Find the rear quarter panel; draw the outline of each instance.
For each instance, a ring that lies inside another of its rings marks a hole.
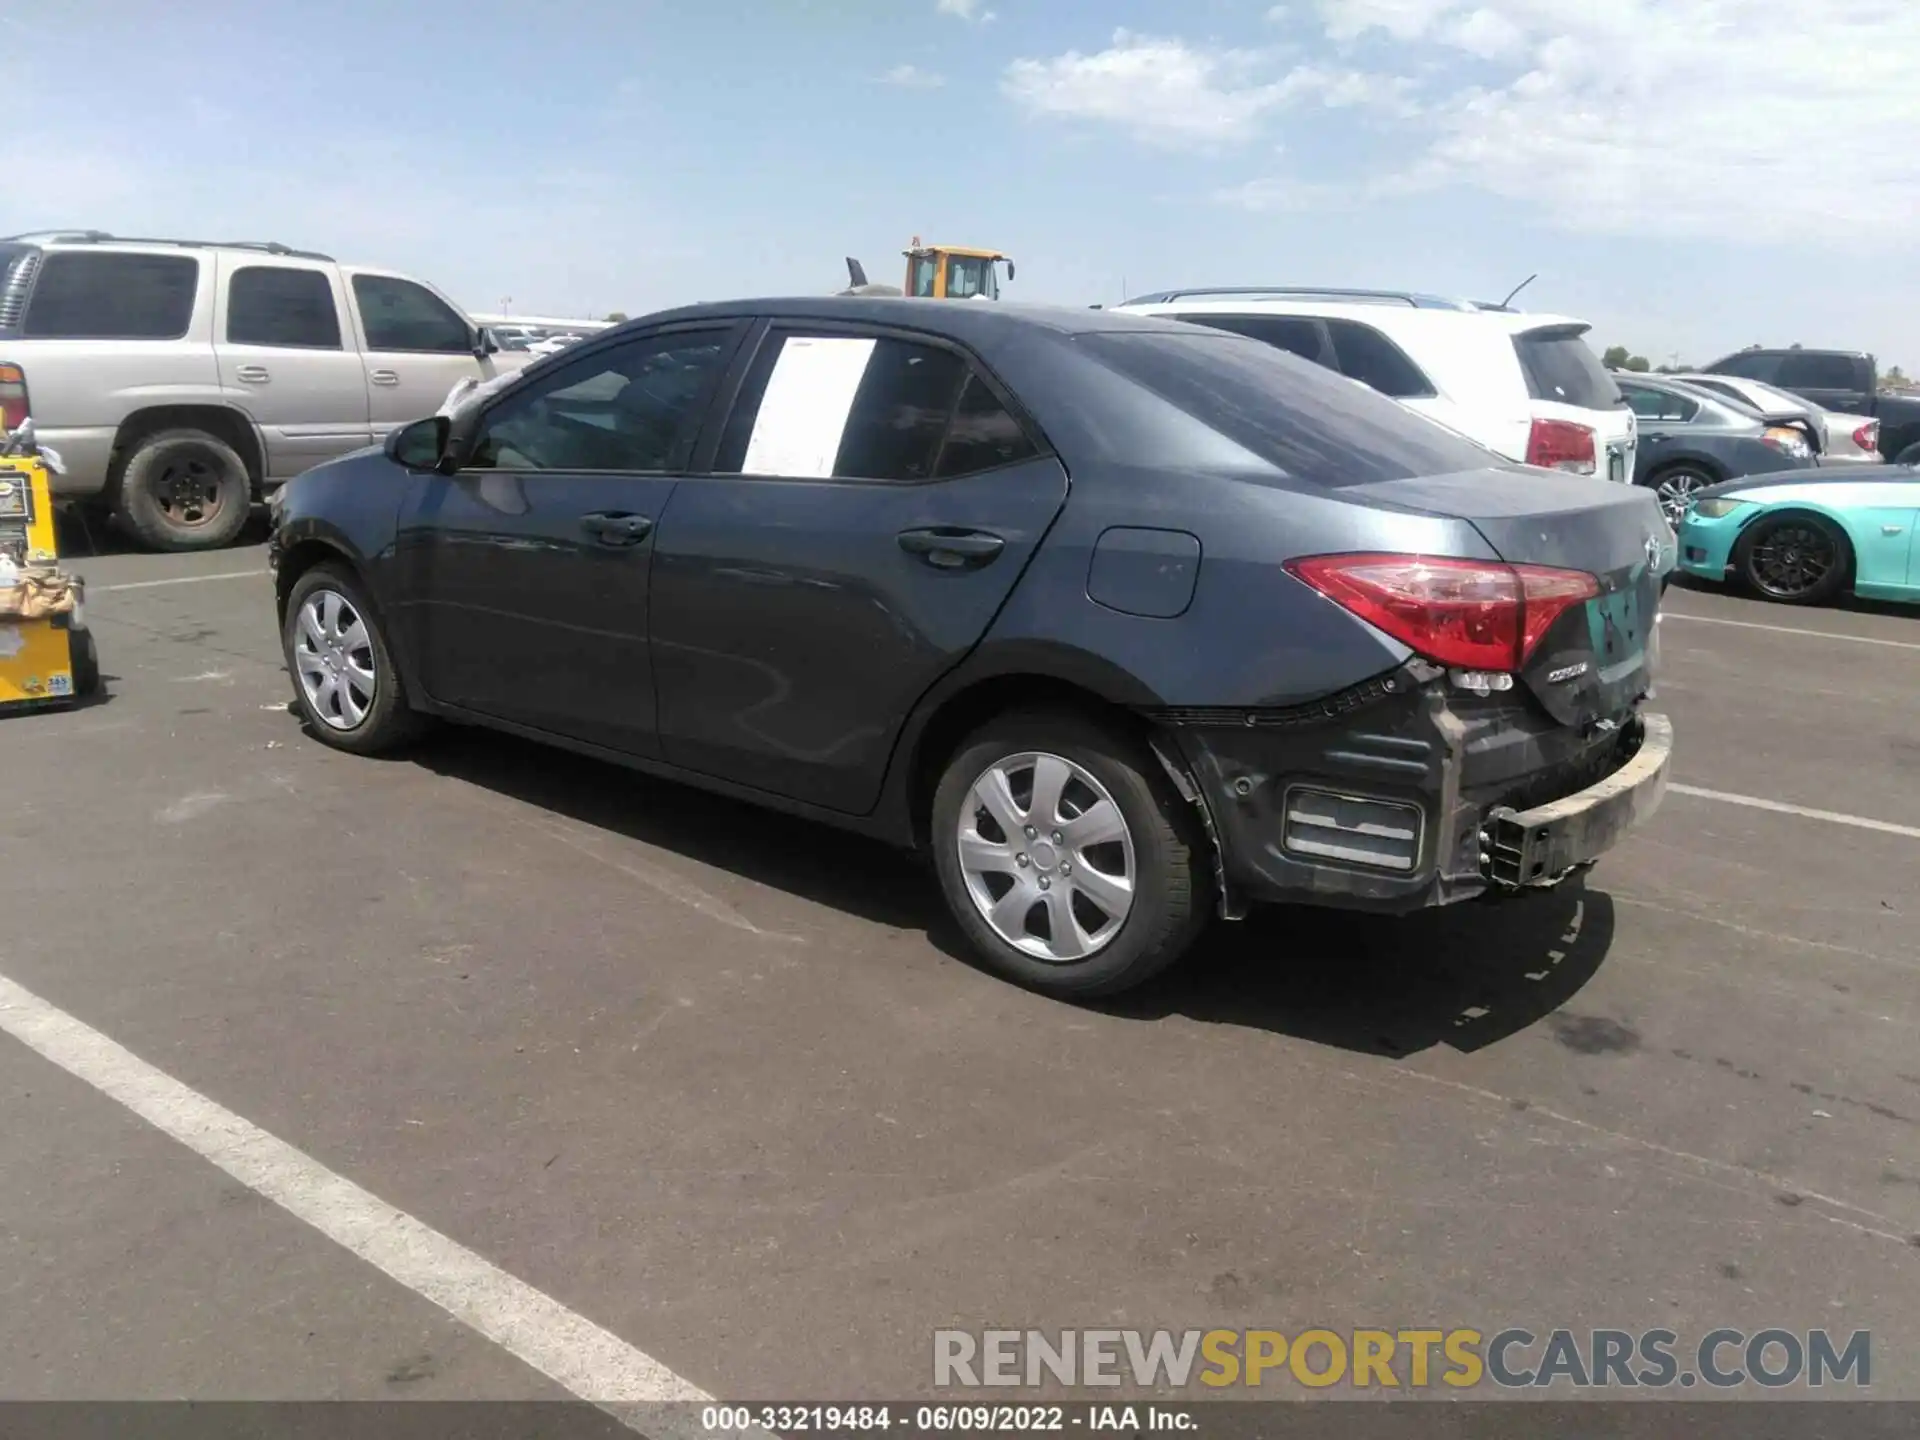
[[[1403,663],[1410,651],[1324,598],[1284,570],[1284,561],[1307,554],[1378,549],[1495,558],[1485,539],[1462,521],[1346,501],[1253,471],[1178,475],[1121,466],[1076,469],[1066,507],[968,667],[975,674],[1015,668],[1030,657],[1046,656],[1050,673],[1104,678],[1126,690],[1109,698],[1146,706],[1271,707],[1308,702],[1360,683]],[[1191,602],[1176,618],[1148,618],[1109,608],[1089,595],[1089,575],[1101,536],[1117,527],[1162,529],[1193,536],[1201,551]]]

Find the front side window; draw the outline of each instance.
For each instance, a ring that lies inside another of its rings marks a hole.
[[[912,260],[912,275],[910,293],[917,297],[932,297],[938,272],[936,259],[932,256],[915,256]]]
[[[889,338],[776,332],[762,347],[731,414],[714,467],[719,472],[804,478],[834,478],[910,482],[933,478],[950,421],[970,373],[966,360],[946,349]]]
[[[189,329],[198,286],[200,262],[191,256],[120,253],[51,252],[44,257],[20,333],[31,338],[166,340],[183,338]]]
[[[971,298],[984,295],[989,298],[998,298],[997,278],[991,261],[978,257],[949,257],[948,263],[946,292],[947,298]]]
[[[229,344],[339,350],[342,344],[338,312],[328,276],[315,270],[281,266],[247,266],[232,272],[228,286],[226,339]]]
[[[466,320],[430,290],[414,282],[389,276],[355,275],[352,282],[355,299],[360,310],[369,349],[377,352],[472,353],[473,337]]]
[[[1790,353],[1782,358],[1778,373],[1778,382],[1787,388],[1801,390],[1813,389],[1846,390],[1854,388],[1858,383],[1857,366],[1847,356],[1797,353]]]
[[[594,471],[661,472],[675,470],[690,443],[718,376],[727,349],[725,332],[703,331],[638,339],[582,358],[507,396],[485,415],[466,468],[529,471]]]

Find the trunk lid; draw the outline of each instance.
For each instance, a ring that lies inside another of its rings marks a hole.
[[[1471,525],[1505,562],[1582,571],[1597,577],[1601,593],[1562,612],[1533,651],[1520,678],[1546,711],[1561,724],[1586,726],[1619,719],[1651,689],[1657,661],[1656,621],[1662,577],[1675,565],[1676,546],[1653,491],[1580,476],[1533,470],[1487,470],[1373,483],[1344,492],[1459,520]]]

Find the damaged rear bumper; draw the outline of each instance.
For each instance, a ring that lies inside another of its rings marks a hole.
[[[1245,903],[1302,903],[1397,913],[1548,885],[1591,863],[1652,814],[1665,794],[1673,733],[1667,717],[1635,711],[1582,730],[1557,724],[1521,696],[1475,697],[1451,690],[1444,674],[1420,661],[1315,706],[1282,711],[1167,710],[1155,714],[1164,741],[1180,753],[1217,847],[1224,913],[1237,914]]]

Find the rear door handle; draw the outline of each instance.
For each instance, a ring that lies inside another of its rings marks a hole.
[[[595,512],[581,517],[580,523],[585,530],[602,544],[619,547],[635,545],[645,539],[651,532],[655,522],[650,517],[612,512]]]
[[[400,378],[395,371],[384,369],[371,371],[369,378],[372,384],[384,386],[397,386],[400,382]]]
[[[921,556],[930,564],[942,569],[954,569],[976,567],[990,562],[1005,548],[1003,538],[990,532],[942,527],[930,527],[899,532],[898,543],[907,553]]]
[[[235,372],[236,379],[244,383],[266,383],[270,381],[270,373],[265,367],[257,365],[243,365],[238,367]]]

